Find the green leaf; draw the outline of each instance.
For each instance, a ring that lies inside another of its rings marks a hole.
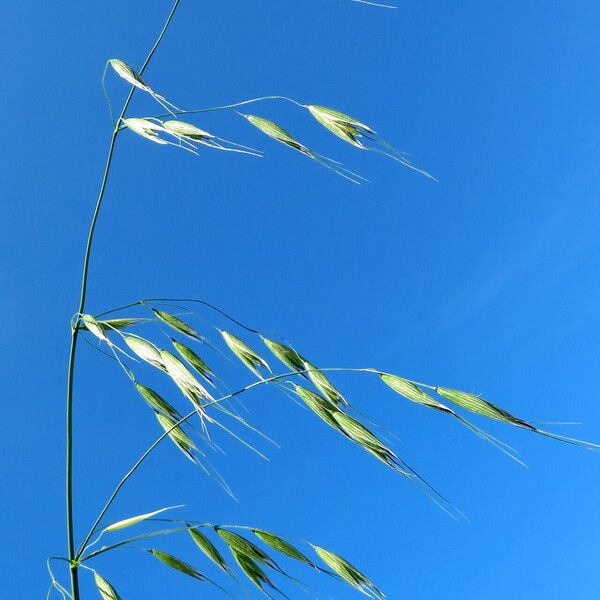
[[[316,566],[312,561],[296,548],[278,536],[266,531],[258,529],[252,529],[253,533],[262,541],[278,552],[315,567]]]
[[[154,511],[142,514],[115,522],[111,524],[104,528],[104,532],[110,532],[126,528],[132,526],[152,517],[165,511],[170,510],[175,508],[179,508],[183,505],[179,505],[159,509]]]
[[[386,596],[375,586],[376,585],[344,558],[321,547],[312,545],[316,552],[326,565],[330,567],[333,571],[353,587],[371,597],[381,600]]]
[[[241,361],[245,365],[254,373],[258,376],[262,378],[258,370],[258,366],[264,367],[267,371],[272,372],[267,362],[261,357],[251,348],[244,342],[231,333],[224,330],[219,330],[225,342],[230,349]]]
[[[208,577],[206,577],[196,569],[190,565],[178,559],[172,555],[155,549],[148,549],[148,551],[160,561],[166,565],[174,569],[201,581],[206,581]]]
[[[101,596],[103,600],[121,600],[121,598],[117,592],[112,586],[109,582],[96,572],[94,572],[94,577],[95,583]]]
[[[177,340],[172,339],[172,343],[179,354],[209,383],[213,384],[211,376],[214,374],[205,362],[191,349]]]
[[[196,544],[209,559],[225,572],[231,575],[233,574],[219,551],[209,539],[196,528],[189,526],[188,531],[191,537]]]
[[[175,330],[197,341],[202,339],[196,330],[180,319],[169,313],[152,308],[152,311],[157,317],[159,319]]]
[[[276,123],[265,118],[254,115],[243,115],[251,124],[270,137],[308,156],[312,156],[312,152],[305,146],[298,141],[288,132]]]
[[[170,403],[163,399],[160,395],[150,388],[141,384],[136,382],[135,385],[137,391],[147,403],[151,407],[157,411],[169,416],[178,421],[181,417],[180,413]]]
[[[455,414],[454,411],[439,402],[410,381],[394,375],[383,373],[379,373],[380,378],[393,390],[407,399],[417,403],[423,405],[449,413]]]
[[[124,335],[124,340],[128,347],[140,358],[146,362],[162,370],[166,370],[161,358],[160,351],[156,346],[144,339],[136,336]]]
[[[284,364],[292,370],[302,371],[305,370],[304,363],[305,363],[305,359],[293,349],[280,343],[262,336],[261,338],[269,350]],[[304,378],[308,376],[303,373]]]

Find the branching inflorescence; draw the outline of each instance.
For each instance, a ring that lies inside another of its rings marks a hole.
[[[597,451],[599,445],[551,433],[474,394],[420,382],[373,368],[317,367],[292,346],[245,325],[205,300],[168,298],[142,300],[95,315],[85,311],[89,260],[95,227],[103,200],[117,135],[126,129],[156,144],[174,146],[197,155],[203,148],[261,157],[259,150],[218,136],[180,118],[187,115],[230,109],[264,134],[355,183],[367,181],[337,161],[317,153],[269,118],[237,111],[243,107],[268,100],[288,102],[304,111],[337,137],[358,149],[380,153],[430,178],[430,174],[412,165],[407,156],[389,144],[369,125],[339,111],[317,104],[304,104],[284,96],[267,96],[215,107],[182,110],[148,85],[143,77],[144,71],[161,41],[178,6],[176,0],[158,38],[138,72],[118,58],[106,62],[120,78],[132,86],[119,116],[115,120],[109,100],[113,129],[106,166],[85,249],[79,309],[70,322],[72,334],[67,385],[67,457],[66,464],[68,556],[49,558],[50,590],[72,600],[80,599],[78,574],[80,567],[90,571],[102,600],[120,600],[115,586],[88,564],[97,557],[120,548],[140,545],[161,564],[225,591],[223,587],[195,567],[162,550],[144,545],[153,539],[185,533],[204,558],[237,582],[232,563],[264,594],[281,593],[276,578],[295,580],[279,562],[288,558],[326,575],[339,579],[371,598],[383,599],[381,589],[342,556],[309,542],[311,557],[285,537],[256,527],[213,524],[187,519],[167,518],[163,513],[180,507],[163,508],[105,524],[105,518],[123,487],[161,443],[168,438],[182,455],[218,482],[231,497],[234,492],[208,460],[209,453],[219,449],[217,431],[229,435],[262,457],[266,455],[244,438],[245,431],[272,440],[239,415],[232,401],[258,387],[273,386],[311,411],[335,433],[365,451],[423,491],[435,504],[456,518],[463,514],[377,434],[378,427],[357,411],[333,380],[344,373],[358,373],[376,380],[402,398],[450,417],[518,462],[514,450],[467,419],[462,410],[555,439]],[[161,432],[117,483],[78,548],[74,548],[73,525],[72,470],[73,383],[76,345],[79,336],[117,362],[131,382],[134,390],[150,410]],[[232,324],[227,329],[215,328],[215,339],[190,324],[188,316],[165,309],[176,304],[187,312],[191,304],[213,310]],[[215,365],[224,356],[237,361],[251,373],[255,380],[233,391],[224,384]],[[150,94],[168,113],[149,117],[128,117],[127,111],[135,89]],[[146,378],[151,371],[170,381],[188,403],[188,410],[152,389]],[[169,528],[148,531],[98,547],[100,541],[132,527],[168,523]],[[52,569],[53,561],[65,561],[70,567],[71,591],[58,581]],[[358,3],[394,8],[383,3],[353,0]],[[224,556],[218,544],[228,549],[233,562]],[[161,332],[163,341],[157,341],[155,333]],[[275,364],[285,367],[278,373]]]
[[[317,556],[312,560],[280,535],[247,526],[223,526],[183,520],[183,526],[143,534],[93,550],[102,536],[145,522],[153,522],[159,513],[179,507],[164,508],[115,522],[100,529],[102,521],[122,487],[163,440],[168,438],[183,455],[219,483],[228,494],[233,496],[233,491],[208,460],[209,453],[219,449],[217,431],[230,435],[258,454],[264,456],[235,429],[247,430],[269,439],[238,414],[229,401],[260,386],[273,386],[298,400],[334,431],[374,457],[419,488],[442,509],[457,518],[463,514],[402,458],[373,430],[378,428],[360,414],[332,380],[333,376],[351,372],[374,378],[403,398],[451,417],[517,461],[514,450],[477,426],[460,413],[461,409],[535,433],[591,449],[599,449],[598,445],[545,431],[476,395],[449,388],[421,383],[373,368],[318,368],[293,347],[268,337],[256,329],[246,326],[206,301],[171,298],[144,300],[94,316],[90,314],[77,315],[74,320],[92,345],[100,344],[122,366],[137,393],[151,410],[162,432],[121,480],[79,549],[76,559],[83,565],[101,554],[151,538],[187,532],[202,552],[232,578],[235,572],[210,537],[216,534],[216,541],[224,543],[241,571],[265,594],[279,589],[272,577],[289,575],[269,553],[274,551],[329,575],[337,576],[372,598],[383,598],[382,593],[370,580],[341,556],[311,544]],[[218,338],[212,339],[192,326],[183,315],[165,311],[164,307],[188,305],[193,302],[201,304],[227,316],[239,333],[215,327]],[[257,379],[233,392],[225,392],[214,363],[222,358],[226,350]],[[136,373],[143,369],[160,374],[172,382],[189,404],[189,411],[185,411],[141,381]],[[156,548],[148,548],[149,552],[161,562],[200,581],[217,584],[196,568]],[[147,335],[139,335],[142,328],[155,330],[168,340],[168,347]],[[286,369],[278,374],[272,360],[257,348],[259,344]],[[98,589],[115,589],[96,572]],[[133,308],[142,309],[148,316],[129,316]],[[181,525],[181,520],[160,518],[161,522]],[[233,531],[241,529],[256,539],[250,540]],[[201,357],[202,349],[214,358]],[[198,426],[191,423],[197,416]],[[257,543],[268,546],[262,550]]]
[[[266,135],[311,159],[350,181],[358,184],[369,180],[351,171],[338,161],[318,153],[298,140],[278,123],[261,116],[239,112],[235,109],[251,104],[271,100],[279,100],[286,101],[308,112],[317,122],[339,138],[359,149],[380,153],[431,179],[436,179],[425,171],[413,165],[406,154],[398,150],[386,141],[370,126],[344,113],[327,107],[314,104],[303,104],[293,99],[283,96],[265,96],[222,106],[190,110],[181,110],[157,93],[128,65],[120,59],[111,59],[107,62],[124,81],[147,93],[168,110],[168,114],[150,117],[121,118],[117,126],[124,127],[144,138],[158,144],[175,146],[197,155],[199,144],[215,149],[238,152],[260,157],[262,153],[254,149],[216,136],[190,123],[180,120],[181,116],[221,110],[233,110]],[[107,96],[111,117],[113,113],[110,101]]]

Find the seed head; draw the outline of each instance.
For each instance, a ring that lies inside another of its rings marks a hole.
[[[308,105],[307,108],[314,118],[321,124],[337,136],[347,142],[359,148],[364,148],[364,145],[357,139],[364,136],[371,137],[375,133],[369,126],[343,113],[323,106],[315,105]]]
[[[120,59],[110,59],[108,62],[119,76],[124,79],[129,83],[134,86],[145,91],[150,91],[150,89],[136,72],[128,65]]]
[[[254,115],[246,114],[248,115],[243,115],[251,124],[270,137],[306,155],[312,157],[313,153],[305,146],[299,142],[288,132],[282,127],[276,123],[268,119]]]
[[[197,141],[214,138],[215,136],[199,128],[192,124],[178,120],[163,121],[162,126],[175,136]]]
[[[126,118],[128,119],[121,119],[127,128],[144,138],[159,144],[169,144],[166,140],[162,139],[157,132],[164,132],[165,128],[158,123],[142,118]]]

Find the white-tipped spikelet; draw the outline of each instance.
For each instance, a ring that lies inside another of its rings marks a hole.
[[[114,58],[109,60],[108,63],[119,76],[133,86],[148,93],[162,106],[170,113],[174,114],[172,109],[179,110],[175,105],[170,102],[163,96],[155,92],[150,86],[146,84],[138,73],[122,60]]]
[[[151,89],[132,68],[120,59],[110,59],[108,62],[116,73],[126,81],[137,88],[150,93],[153,93]]]
[[[245,118],[255,127],[271,138],[293,149],[314,160],[323,166],[333,171],[339,175],[357,184],[367,180],[347,169],[339,162],[319,154],[315,152],[297,140],[286,130],[276,123],[270,120],[256,115],[239,113]]]
[[[209,147],[214,149],[249,154],[255,156],[262,156],[260,152],[252,148],[235,143],[216,136],[190,123],[179,120],[169,120],[161,123],[167,131],[180,140],[195,142]]]
[[[337,136],[347,142],[359,148],[365,148],[359,138],[364,136],[371,137],[376,134],[372,129],[365,124],[343,113],[323,106],[315,105],[307,105],[306,107],[314,118],[325,127]]]
[[[161,145],[172,145],[183,149],[197,155],[196,148],[194,145],[175,135],[180,143],[175,143],[167,140],[160,136],[161,133],[173,135],[169,130],[164,127],[160,121],[147,118],[126,118],[121,120],[126,127],[138,135],[146,139]]]
[[[180,120],[169,120],[162,123],[163,127],[175,136],[182,137],[197,141],[202,141],[214,138],[214,135],[201,129],[194,125]]]
[[[159,132],[164,132],[166,131],[164,127],[158,123],[142,118],[127,118],[122,120],[123,124],[130,130],[144,138],[159,144],[168,144],[169,142],[160,137]]]
[[[342,112],[320,105],[305,105],[305,107],[317,121],[336,136],[360,149],[373,151],[387,156],[399,162],[405,166],[422,174],[429,178],[434,179],[429,173],[413,165],[408,159],[407,155],[386,142],[374,129],[362,122]],[[368,139],[380,144],[384,149],[374,146],[367,146],[360,138]]]

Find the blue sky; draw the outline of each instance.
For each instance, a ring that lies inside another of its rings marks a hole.
[[[578,427],[556,426],[560,433],[599,441],[600,413],[595,384],[599,370],[600,128],[599,111],[600,8],[593,2],[546,3],[400,2],[398,11],[379,10],[341,0],[184,2],[145,79],[183,108],[207,106],[277,93],[343,110],[370,124],[440,179],[437,184],[375,154],[362,153],[324,131],[301,110],[275,103],[256,105],[252,112],[279,121],[302,141],[373,181],[357,187],[262,135],[234,113],[217,113],[193,120],[201,127],[265,151],[262,159],[205,151],[199,157],[153,144],[126,132],[120,137],[92,259],[88,310],[95,313],[146,297],[197,297],[207,299],[257,328],[280,335],[321,366],[373,366],[421,381],[474,391],[532,421],[583,421]],[[168,505],[187,504],[184,515],[216,523],[246,523],[309,540],[346,555],[381,586],[389,598],[590,599],[600,596],[598,492],[599,456],[495,423],[476,422],[518,449],[529,468],[522,468],[451,420],[405,401],[365,377],[347,376],[335,379],[354,405],[398,437],[393,448],[466,512],[469,522],[454,522],[407,483],[280,394],[257,392],[244,398],[249,420],[280,442],[279,450],[253,439],[272,461],[264,462],[240,446],[220,438],[228,455],[212,458],[237,493],[237,504],[165,444],[128,485],[110,515],[114,520]],[[4,400],[1,472],[3,594],[8,598],[43,598],[47,587],[44,558],[66,552],[63,518],[64,391],[69,319],[76,309],[82,251],[111,129],[99,82],[106,58],[117,57],[139,66],[169,9],[170,2],[47,3],[28,0],[4,4],[1,41],[5,148],[0,172],[3,202],[0,266],[4,282],[1,396]],[[76,532],[80,540],[115,482],[158,433],[153,418],[114,363],[82,343],[76,383]],[[125,598],[164,599],[172,594],[224,597],[159,565],[142,553],[124,550],[95,563]],[[218,578],[184,537],[155,543]],[[359,595],[298,568],[292,573],[310,581],[319,597],[351,598]],[[252,375],[209,354],[233,387],[252,381]],[[205,332],[226,323],[201,309],[188,319]],[[174,391],[145,369],[138,376],[184,407]],[[157,114],[160,108],[139,93],[129,115]],[[107,85],[118,107],[128,88],[111,75]],[[83,574],[84,599],[97,597],[89,577]]]

